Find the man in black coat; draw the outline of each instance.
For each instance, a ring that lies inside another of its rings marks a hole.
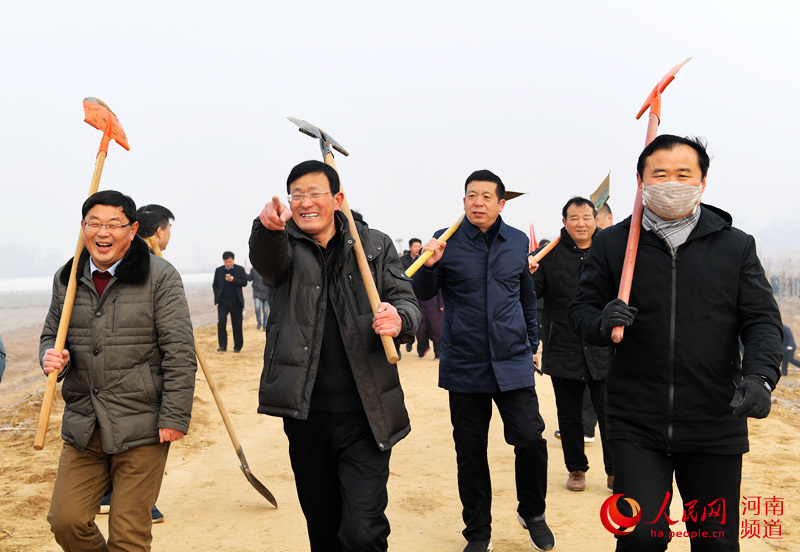
[[[710,161],[704,145],[699,140],[661,134],[644,149],[636,166],[645,209],[629,303],[617,298],[631,218],[596,235],[570,310],[571,323],[588,342],[609,346],[614,326],[626,326],[623,340],[613,346],[613,362],[607,378],[606,429],[614,460],[614,492],[627,498],[617,501],[623,515],[630,516],[629,498],[639,504],[641,517],[631,533],[618,535],[617,550],[654,551],[667,549],[670,526],[683,518],[692,537],[692,550],[738,550],[740,486],[743,454],[749,449],[746,417],[765,418],[771,409],[771,394],[780,376],[782,328],[780,313],[758,257],[753,237],[733,227],[730,214],[700,202]],[[685,505],[684,513],[668,517],[673,475]],[[738,339],[745,345],[743,357],[739,353]]]
[[[242,266],[234,264],[234,254],[228,250],[222,254],[224,264],[216,269],[212,286],[215,301],[218,311],[218,351],[223,352],[227,350],[227,318],[230,313],[234,344],[234,352],[239,353],[243,346],[243,338],[242,325],[244,304],[243,289],[247,284],[247,274]]]
[[[259,413],[283,417],[298,498],[306,520],[311,552],[387,550],[390,525],[385,513],[388,502],[387,486],[391,448],[411,431],[397,366],[388,362],[380,336],[391,336],[398,344],[412,341],[421,317],[409,279],[405,275],[390,237],[355,220],[355,225],[382,301],[374,314],[360,273],[351,228],[341,209],[344,197],[336,170],[322,162],[311,160],[296,165],[287,177],[288,206],[274,196],[254,222],[250,239],[250,257],[254,268],[276,287],[267,331],[263,369],[259,391]]]
[[[562,209],[562,229],[559,243],[538,263],[528,262],[533,274],[537,298],[543,298],[543,371],[551,376],[556,402],[559,427],[565,463],[569,474],[566,486],[570,491],[582,491],[586,490],[585,473],[590,468],[584,450],[584,431],[582,417],[584,392],[588,389],[592,406],[599,422],[607,487],[613,486],[613,469],[610,449],[605,436],[604,398],[605,394],[605,380],[608,370],[608,349],[585,342],[568,323],[569,305],[575,294],[585,261],[597,230],[595,223],[597,211],[589,199],[573,196]]]

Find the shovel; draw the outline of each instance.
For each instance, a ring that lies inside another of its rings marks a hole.
[[[82,100],[85,114],[85,122],[104,132],[96,159],[96,163],[88,195],[90,196],[97,192],[110,140],[113,139],[126,150],[130,149],[124,132],[115,114],[105,103],[96,98],[89,97]],[[78,260],[84,246],[83,231],[80,232],[72,264],[66,293],[56,338],[53,348],[59,352],[64,349],[77,287],[77,270]],[[34,444],[34,449],[43,450],[59,373],[55,370],[48,375],[44,397]]]

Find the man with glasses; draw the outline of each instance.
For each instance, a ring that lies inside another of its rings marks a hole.
[[[55,273],[52,299],[39,344],[44,373],[59,372],[65,404],[62,426],[63,446],[48,519],[58,544],[65,550],[151,550],[151,509],[158,496],[170,442],[179,440],[188,432],[193,398],[196,364],[191,321],[181,279],[177,271],[164,259],[151,255],[145,242],[137,236],[136,208],[132,199],[116,191],[102,191],[91,196],[82,206],[84,251]],[[73,261],[77,263],[77,288],[64,351],[53,350]],[[108,543],[94,523],[104,491],[110,482],[114,487],[109,522]]]
[[[275,287],[271,321],[267,328],[264,364],[259,393],[259,413],[283,417],[299,500],[306,519],[312,551],[386,550],[390,526],[385,514],[391,447],[409,433],[410,425],[396,366],[388,363],[379,336],[387,335],[404,344],[413,340],[421,316],[408,278],[405,274],[390,237],[359,222],[356,226],[382,300],[374,316],[359,270],[347,219],[339,210],[344,199],[335,169],[318,161],[307,161],[294,167],[287,178],[288,206],[274,196],[254,222],[250,239],[250,258],[255,269]]]

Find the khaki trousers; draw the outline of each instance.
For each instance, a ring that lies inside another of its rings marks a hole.
[[[121,453],[109,454],[103,450],[99,429],[95,430],[85,450],[80,450],[67,443],[63,444],[48,520],[57,543],[67,552],[99,551],[108,552],[150,551],[152,522],[151,510],[159,494],[170,443],[137,447]],[[114,482],[109,519],[109,534],[107,543],[94,521],[100,509],[100,502],[109,482]]]

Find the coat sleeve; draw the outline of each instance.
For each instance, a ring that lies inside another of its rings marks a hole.
[[[51,303],[46,317],[40,338],[39,357],[40,368],[42,363],[42,358],[46,350],[53,348],[55,344],[62,311],[65,292],[65,287],[59,282],[59,278],[64,266],[55,273],[52,289]],[[64,367],[58,378],[60,382],[67,374],[71,363]],[[69,341],[65,342],[65,349],[69,350]]]
[[[413,276],[413,290],[419,300],[428,300],[434,297],[439,293],[440,287],[439,269],[441,262],[438,262],[433,267],[421,266]],[[434,233],[434,237],[437,238],[443,234],[446,229],[441,229]]]
[[[604,346],[611,344],[611,340],[601,332],[602,312],[606,304],[616,297],[617,290],[608,261],[602,231],[595,238],[585,261],[584,269],[579,282],[576,293],[569,307],[569,318],[574,330],[590,344]]]
[[[249,257],[253,267],[266,281],[275,286],[288,274],[292,261],[292,252],[288,242],[288,235],[286,231],[272,231],[263,226],[260,220],[256,218],[253,223],[249,244]]]
[[[529,273],[526,269],[520,275],[521,284],[520,289],[520,298],[527,327],[527,331],[530,345],[533,353],[537,352],[539,343],[537,314],[537,295],[534,288],[534,282]]]
[[[742,363],[742,376],[753,374],[764,376],[774,388],[780,377],[780,367],[783,357],[782,353],[783,327],[778,306],[774,298],[771,287],[766,277],[762,266],[757,256],[755,242],[752,236],[748,235],[743,252],[739,277],[737,310],[738,314],[738,329],[744,348]]]
[[[168,265],[155,276],[153,304],[153,318],[159,346],[163,354],[162,367],[164,382],[158,427],[174,429],[186,434],[190,424],[194,391],[196,370],[196,357],[192,325],[182,282],[178,272],[170,265]]]
[[[246,272],[242,266],[237,266],[237,270],[234,270],[234,277],[233,284],[243,288],[247,286],[248,278]]]
[[[219,267],[215,270],[214,277],[212,283],[212,290],[214,294],[214,302],[215,306],[218,303],[221,290],[219,280],[221,268]]]

